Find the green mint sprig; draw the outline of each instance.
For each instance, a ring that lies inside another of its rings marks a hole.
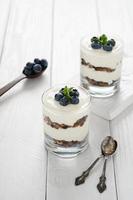
[[[68,99],[69,102],[72,98],[72,96],[70,94],[72,93],[73,87],[68,88],[66,85],[64,88],[59,91]]]
[[[104,34],[102,35],[98,38],[101,45],[102,44],[103,45],[107,44],[108,40],[107,36]]]

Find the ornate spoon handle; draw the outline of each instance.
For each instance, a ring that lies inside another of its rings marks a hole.
[[[106,183],[106,178],[105,174],[106,172],[106,168],[107,158],[105,158],[103,169],[101,177],[99,178],[99,182],[97,186],[98,191],[101,193],[105,191],[107,187],[105,181]]]
[[[5,86],[0,89],[0,96],[1,96],[9,90],[15,85],[22,80],[26,78],[26,76],[22,74],[21,76],[20,74],[20,76],[9,83],[5,85]]]
[[[81,174],[81,176],[77,177],[75,180],[75,185],[79,185],[84,183],[87,177],[88,177],[91,170],[100,159],[101,158],[104,156],[101,156],[99,157],[92,163],[88,169]]]

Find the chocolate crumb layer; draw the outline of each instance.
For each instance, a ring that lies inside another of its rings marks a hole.
[[[93,79],[87,78],[89,77],[85,77],[85,78],[89,83],[89,84],[102,87],[105,87],[113,85],[114,81],[110,84],[108,82],[96,81]]]
[[[80,141],[72,141],[58,140],[54,140],[54,143],[60,146],[67,147],[71,147],[72,146],[80,143]]]
[[[57,129],[62,128],[60,129],[74,128],[80,126],[78,127],[82,127],[84,124],[88,116],[88,115],[85,116],[77,120],[73,125],[61,124],[60,124],[56,122],[52,122],[52,120],[47,116],[44,117],[44,121],[50,126],[53,128]]]
[[[115,69],[113,69],[106,67],[95,67],[95,66],[91,64],[86,62],[82,57],[81,59],[81,64],[89,67],[90,68],[92,68],[96,71],[105,71],[110,73],[111,72],[115,71]]]

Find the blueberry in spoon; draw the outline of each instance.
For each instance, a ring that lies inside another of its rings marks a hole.
[[[0,89],[0,96],[2,96],[4,94],[14,86],[22,80],[27,78],[30,79],[36,78],[40,76],[46,69],[48,67],[48,63],[46,59],[41,59],[41,60],[37,58],[35,58],[33,64],[32,62],[28,62],[24,68],[22,74],[18,77],[9,83],[5,85],[5,86]]]

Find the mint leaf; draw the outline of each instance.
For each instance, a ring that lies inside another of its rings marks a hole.
[[[71,87],[70,88],[66,86],[60,90],[60,92],[69,100],[67,101],[71,101],[72,97],[73,89],[75,88]]]
[[[105,45],[107,43],[108,39],[106,35],[104,34],[100,36],[99,39],[100,43],[103,45]]]

